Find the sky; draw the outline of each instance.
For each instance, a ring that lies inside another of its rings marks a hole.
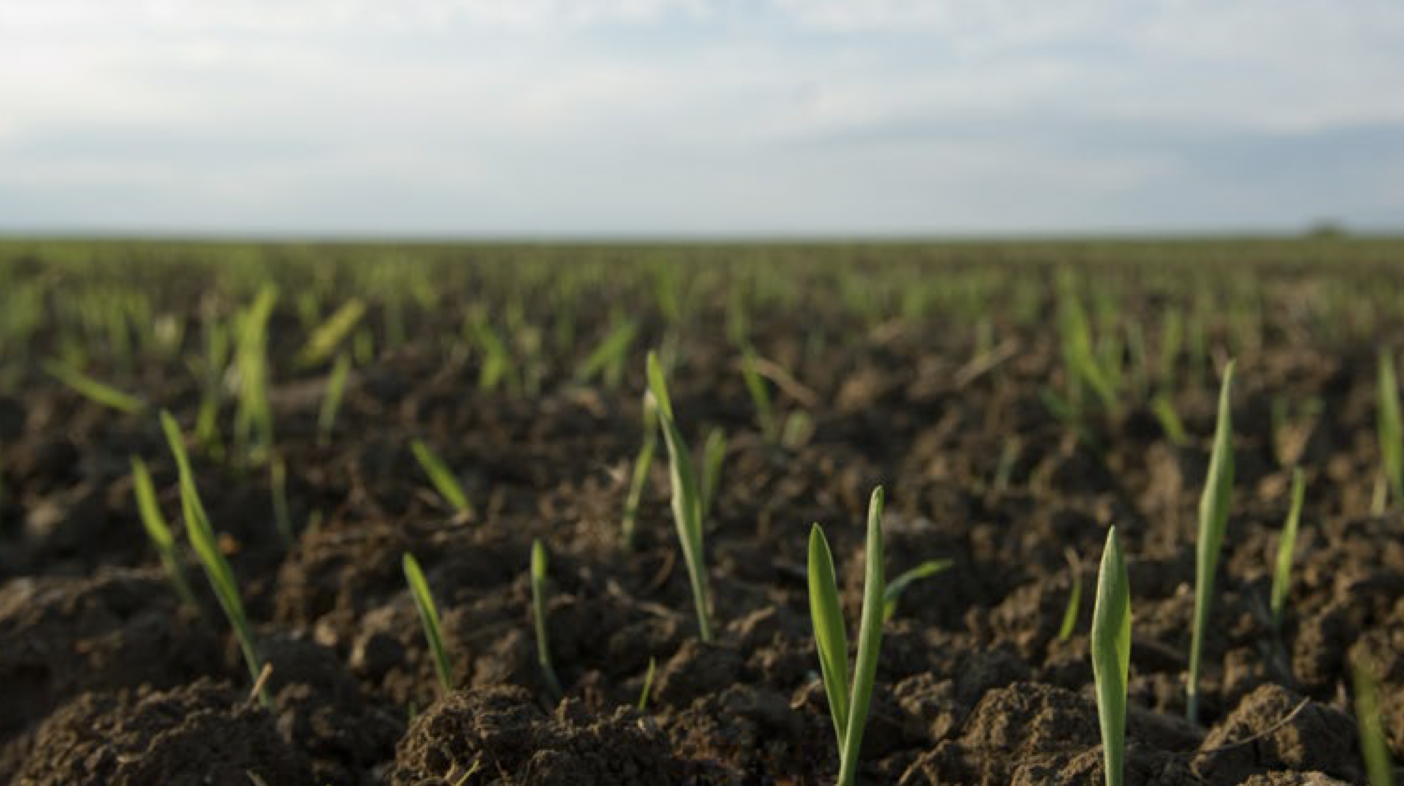
[[[0,233],[492,237],[965,235],[1299,231],[1326,219],[1362,231],[1404,231],[1404,1],[1380,0],[285,0],[0,0]]]

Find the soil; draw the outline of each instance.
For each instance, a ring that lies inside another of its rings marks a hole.
[[[1056,334],[1045,325],[997,324],[998,337],[1019,351],[971,377],[969,337],[938,318],[863,324],[838,312],[753,314],[752,341],[803,387],[774,389],[779,411],[808,413],[813,434],[784,448],[761,439],[718,304],[703,304],[679,342],[671,392],[683,431],[696,447],[713,425],[730,436],[706,540],[717,640],[700,642],[669,508],[666,464],[654,464],[633,551],[622,549],[618,525],[640,437],[643,341],[661,341],[664,319],[650,312],[620,388],[573,380],[574,356],[547,362],[537,394],[477,390],[482,360],[411,339],[354,372],[332,440],[319,445],[314,430],[326,370],[295,368],[296,341],[274,342],[274,408],[298,538],[286,549],[275,531],[267,472],[195,455],[197,479],[271,666],[271,710],[252,700],[241,656],[194,560],[184,566],[203,603],[201,615],[180,607],[138,522],[127,457],[141,455],[151,467],[168,520],[180,522],[175,473],[153,414],[117,415],[38,374],[21,394],[0,397],[0,581],[0,783],[46,784],[288,784],[831,784],[839,765],[811,633],[804,566],[810,522],[822,521],[835,552],[848,622],[856,630],[863,571],[863,523],[872,486],[885,486],[888,577],[931,559],[953,559],[952,568],[909,586],[886,629],[858,780],[875,785],[1102,783],[1102,758],[1087,639],[1097,562],[1108,525],[1116,523],[1128,561],[1134,619],[1127,784],[1278,786],[1364,783],[1350,689],[1352,657],[1373,664],[1394,759],[1404,762],[1404,514],[1369,512],[1379,458],[1374,427],[1375,344],[1356,337],[1301,340],[1291,314],[1267,305],[1259,347],[1242,349],[1215,335],[1211,360],[1239,349],[1234,409],[1237,481],[1207,645],[1200,726],[1184,721],[1184,684],[1193,608],[1194,528],[1217,392],[1212,370],[1174,389],[1172,399],[1191,441],[1173,445],[1144,404],[1090,414],[1084,440],[1051,414],[1041,395],[1064,374]],[[1295,463],[1304,468],[1309,486],[1287,616],[1276,632],[1266,610],[1272,562]],[[403,552],[418,556],[439,606],[456,689],[442,694],[400,566]],[[546,626],[564,697],[552,697],[537,665],[527,566],[533,537],[551,551]],[[200,395],[188,376],[135,373],[112,377],[174,412],[189,434]],[[422,437],[461,475],[475,514],[455,516],[433,494],[409,449]],[[1278,423],[1268,414],[1280,397],[1321,403],[1319,414]],[[1078,625],[1066,640],[1057,634],[1074,582],[1082,586]],[[603,336],[606,316],[582,309],[582,334]],[[657,667],[645,708],[636,708],[651,664]],[[1132,304],[1159,325],[1154,298]],[[1374,339],[1400,338],[1399,326],[1383,323]]]

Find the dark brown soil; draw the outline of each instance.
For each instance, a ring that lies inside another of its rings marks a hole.
[[[297,346],[276,344],[274,403],[295,522],[320,517],[285,550],[274,529],[267,474],[196,456],[196,475],[272,667],[270,712],[249,701],[247,673],[197,565],[185,565],[205,604],[203,617],[180,608],[136,519],[127,456],[140,455],[151,465],[168,519],[180,521],[175,475],[153,415],[117,415],[42,377],[21,397],[0,398],[0,474],[8,491],[0,515],[0,784],[248,784],[250,772],[269,784],[788,784],[831,784],[838,762],[811,635],[804,569],[809,524],[823,521],[836,554],[848,620],[857,628],[866,497],[875,484],[887,488],[887,575],[939,557],[955,566],[909,587],[886,629],[859,781],[872,784],[1100,784],[1102,763],[1088,646],[1096,565],[1108,524],[1119,526],[1134,593],[1128,784],[1280,786],[1364,783],[1349,685],[1352,656],[1375,664],[1393,756],[1404,761],[1404,514],[1369,515],[1376,466],[1373,343],[1298,339],[1292,318],[1267,308],[1260,347],[1240,350],[1234,406],[1237,483],[1206,655],[1202,727],[1183,721],[1194,573],[1194,529],[1217,388],[1211,372],[1173,392],[1191,443],[1173,446],[1142,403],[1089,417],[1093,440],[1078,439],[1042,404],[1041,391],[1062,383],[1056,334],[1046,325],[998,324],[1018,353],[969,378],[970,344],[939,320],[862,324],[826,313],[755,314],[751,340],[806,388],[775,393],[781,412],[808,411],[813,437],[787,448],[764,442],[722,327],[722,307],[705,305],[680,343],[673,404],[693,445],[714,425],[731,437],[706,543],[718,640],[700,643],[667,503],[667,467],[656,463],[640,514],[637,550],[621,549],[618,522],[639,441],[643,356],[635,352],[621,389],[572,382],[573,357],[548,363],[537,396],[478,392],[479,359],[446,358],[427,341],[382,351],[375,364],[356,371],[331,445],[318,446],[314,428],[324,371],[280,371]],[[1265,607],[1292,464],[1302,464],[1310,484],[1287,617],[1274,634]],[[457,689],[443,696],[400,567],[405,551],[416,554],[438,601]],[[553,702],[537,667],[526,566],[534,536],[551,550],[548,634],[566,697]],[[424,437],[462,476],[476,515],[453,517],[428,487],[408,445]],[[145,391],[191,429],[199,393],[172,374]],[[1275,426],[1268,412],[1279,396],[1322,401],[1321,415]],[[1066,641],[1056,636],[1074,581],[1083,587],[1078,627]],[[658,667],[646,709],[635,710],[651,660]],[[1154,298],[1138,302],[1152,325],[1161,319]],[[1216,333],[1213,359],[1233,349]],[[995,478],[1013,443],[1007,479]],[[644,335],[661,337],[651,315]],[[1069,549],[1084,567],[1072,576]]]

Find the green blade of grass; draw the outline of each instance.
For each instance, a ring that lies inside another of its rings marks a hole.
[[[950,559],[926,560],[914,567],[900,574],[887,584],[884,596],[884,606],[883,617],[884,621],[890,620],[894,615],[901,595],[908,586],[913,582],[939,574],[952,566],[954,562]]]
[[[640,712],[645,710],[651,692],[656,670],[656,658],[650,657],[649,664],[645,676],[644,682],[639,699],[636,706]]]
[[[626,318],[619,322],[590,354],[577,366],[574,375],[576,382],[583,384],[588,383],[597,376],[603,376],[606,384],[612,387],[618,373],[614,370],[621,368],[629,350],[638,332],[638,324],[636,320]]]
[[[545,586],[547,578],[547,553],[541,539],[534,539],[531,552],[530,579],[538,661],[545,683],[553,699],[559,699],[563,692],[551,659],[546,621],[545,594]]]
[[[1106,786],[1121,786],[1124,777],[1125,755],[1125,726],[1131,634],[1131,613],[1129,580],[1115,527],[1111,527],[1108,533],[1099,572],[1090,643],[1100,727],[1103,743]]]
[[[404,552],[402,559],[403,570],[430,649],[439,683],[443,692],[447,693],[453,689],[452,673],[441,631],[440,620],[434,600],[418,562],[410,552]]]
[[[1397,375],[1395,371],[1392,353],[1382,350],[1379,356],[1378,379],[1378,408],[1377,423],[1382,461],[1392,501],[1396,505],[1404,501],[1404,426],[1401,422],[1401,414]]]
[[[704,562],[701,497],[689,450],[676,424],[664,377],[656,353],[650,351],[647,363],[648,384],[658,406],[658,416],[670,460],[670,477],[672,488],[672,507],[677,532],[690,578],[698,620],[700,636],[704,642],[712,639],[709,605],[708,581]]]
[[[703,462],[701,483],[702,505],[702,518],[704,522],[709,519],[719,486],[722,468],[727,448],[727,439],[725,434],[720,428],[714,428],[708,432],[703,448]]]
[[[1199,508],[1199,526],[1196,541],[1196,577],[1195,606],[1187,687],[1187,718],[1193,723],[1198,723],[1199,685],[1204,639],[1208,629],[1216,569],[1226,529],[1234,476],[1232,444],[1231,391],[1235,364],[1231,359],[1225,367],[1219,399],[1217,421],[1207,478]]]
[[[759,372],[757,355],[752,347],[745,345],[742,354],[742,367],[743,380],[756,411],[757,422],[766,441],[775,442],[779,437],[779,425],[766,381]]]
[[[454,511],[473,517],[473,509],[464,490],[456,477],[443,461],[421,440],[416,439],[411,444],[411,449],[417,460],[426,473],[437,492],[447,501]]]
[[[1274,569],[1270,605],[1274,628],[1280,628],[1290,585],[1291,572],[1305,490],[1304,476],[1301,468],[1296,468],[1293,473],[1290,508],[1279,542]]]
[[[657,446],[657,436],[659,428],[656,404],[651,392],[645,392],[642,405],[644,433],[643,443],[634,463],[621,526],[622,539],[626,549],[632,549],[634,545],[638,510],[645,489]]]
[[[1381,716],[1378,686],[1367,665],[1358,658],[1352,661],[1352,675],[1355,709],[1357,720],[1362,757],[1365,763],[1369,786],[1393,786],[1393,766],[1390,758],[1388,744]]]
[[[343,398],[351,367],[351,360],[348,354],[343,353],[338,355],[328,379],[326,391],[320,406],[317,423],[318,441],[320,445],[328,445]]]
[[[233,572],[218,546],[217,540],[198,492],[179,426],[169,412],[161,411],[160,419],[168,444],[177,463],[183,512],[188,537],[199,559],[219,603],[230,623],[238,640],[251,678],[257,683],[263,667],[263,661],[244,609]],[[271,706],[271,700],[265,688],[259,691],[264,706]]]
[[[361,320],[366,310],[365,304],[359,298],[351,298],[312,332],[306,344],[299,352],[293,362],[299,367],[305,368],[317,365],[325,361],[343,342]]]
[[[43,363],[44,371],[63,384],[92,401],[106,407],[125,414],[135,414],[145,410],[146,404],[142,399],[96,380],[69,366],[53,361]]]
[[[1168,394],[1160,393],[1151,400],[1151,409],[1167,439],[1175,446],[1182,446],[1188,443],[1188,435]]]
[[[1082,592],[1081,565],[1076,552],[1070,548],[1065,553],[1069,564],[1071,579],[1071,587],[1068,603],[1065,609],[1057,636],[1057,640],[1064,641],[1070,638],[1076,627],[1080,609]]]
[[[164,517],[160,511],[153,482],[145,464],[139,457],[131,457],[134,490],[140,518],[147,534],[155,547],[165,572],[179,598],[198,613],[201,609],[193,591],[187,581],[176,553],[174,538]]]
[[[856,777],[859,756],[873,690],[882,637],[885,584],[882,527],[883,489],[877,486],[871,496],[868,517],[866,546],[864,592],[852,690],[849,702],[849,712],[840,761],[839,786],[852,786]]]
[[[835,730],[838,749],[842,751],[848,716],[848,642],[840,603],[831,553],[822,529],[816,522],[811,529],[808,553],[808,582],[811,617],[821,668],[821,674]]]

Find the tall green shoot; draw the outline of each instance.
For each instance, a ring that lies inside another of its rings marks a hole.
[[[327,382],[327,387],[319,409],[317,425],[317,444],[324,446],[328,444],[342,403],[351,367],[351,358],[344,352],[337,356]]]
[[[727,448],[726,434],[718,427],[709,431],[703,446],[703,463],[701,479],[702,509],[702,517],[705,522],[710,517],[719,487],[723,464]]]
[[[1351,662],[1355,712],[1357,719],[1362,756],[1365,761],[1368,786],[1393,786],[1393,767],[1381,715],[1378,686],[1366,663],[1361,658]]]
[[[765,440],[772,443],[778,441],[780,434],[780,427],[774,408],[767,383],[759,370],[759,360],[753,348],[749,344],[743,347],[741,369],[746,388],[756,410],[757,423]]]
[[[1226,529],[1234,479],[1234,463],[1232,447],[1231,391],[1235,362],[1231,360],[1225,367],[1218,405],[1217,421],[1206,482],[1199,506],[1199,525],[1196,543],[1196,578],[1195,605],[1187,689],[1187,717],[1191,723],[1198,723],[1199,687],[1204,639],[1208,630],[1215,575]]]
[[[651,351],[647,360],[647,374],[649,387],[656,402],[658,419],[670,459],[670,477],[672,489],[672,508],[677,532],[691,583],[701,640],[711,642],[712,636],[709,608],[710,597],[704,557],[702,500],[689,449],[674,419],[674,413],[662,369],[656,353]]]
[[[156,549],[164,570],[178,597],[186,604],[198,613],[200,606],[185,576],[176,551],[173,536],[165,519],[160,510],[152,479],[145,463],[139,457],[131,457],[134,491],[141,520],[146,532]]]
[[[142,399],[99,381],[69,366],[55,362],[45,362],[44,369],[48,374],[81,395],[101,405],[125,414],[135,414],[140,412],[147,406]]]
[[[1121,548],[1113,525],[1109,530],[1099,571],[1090,642],[1095,688],[1103,747],[1106,786],[1121,786],[1124,782],[1125,756],[1125,730],[1131,633],[1131,613],[1129,580]]]
[[[638,510],[656,451],[658,430],[657,405],[652,393],[646,391],[643,397],[642,409],[644,430],[641,448],[634,462],[621,525],[622,540],[626,549],[632,549],[634,545]]]
[[[867,526],[864,588],[857,654],[851,684],[848,669],[848,644],[831,553],[822,529],[816,522],[811,528],[808,557],[808,579],[811,616],[824,685],[840,753],[840,769],[837,786],[852,786],[855,781],[859,755],[872,695],[881,643],[886,591],[883,561],[882,517],[883,491],[878,486],[870,498]]]
[[[440,620],[434,600],[419,564],[411,553],[405,552],[402,558],[402,567],[431,652],[439,684],[443,692],[447,693],[453,689],[452,672],[442,634]]]
[[[243,606],[233,572],[219,548],[218,542],[198,492],[179,426],[168,412],[163,411],[160,416],[162,427],[178,468],[183,517],[186,524],[187,536],[195,550],[216,597],[227,617],[239,642],[251,679],[257,684],[263,668],[263,660]],[[260,697],[265,706],[271,706],[271,700],[265,688],[260,690]]]
[[[1391,352],[1383,349],[1379,355],[1378,378],[1378,402],[1377,425],[1383,468],[1390,495],[1394,504],[1404,503],[1404,425],[1401,421],[1401,412],[1398,381]]]
[[[530,567],[530,580],[538,662],[545,683],[553,699],[558,699],[563,693],[562,688],[551,659],[546,619],[545,592],[547,577],[548,556],[544,545],[540,539],[534,539],[532,547]]]
[[[294,361],[299,367],[306,368],[320,364],[330,357],[351,333],[363,316],[366,310],[365,304],[359,298],[351,298],[312,332],[306,344],[299,352]]]
[[[278,289],[268,283],[260,290],[253,303],[242,312],[237,322],[237,336],[235,350],[235,365],[239,381],[234,433],[236,443],[249,459],[259,464],[274,445],[273,418],[269,394],[270,377],[267,353],[269,321],[278,298]]]
[[[1301,468],[1296,468],[1293,473],[1290,507],[1278,545],[1271,588],[1270,605],[1273,625],[1274,629],[1280,629],[1289,590],[1293,560],[1305,490],[1305,480]]]

